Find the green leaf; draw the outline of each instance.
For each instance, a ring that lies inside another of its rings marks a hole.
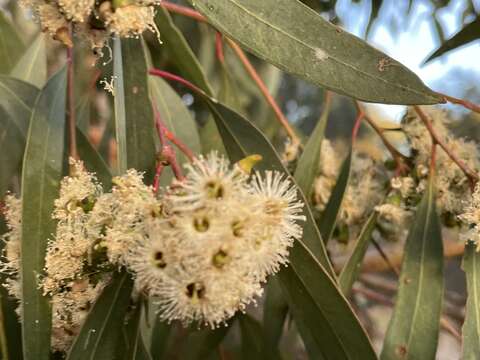
[[[348,33],[324,19],[314,11],[296,0],[188,0],[192,5],[205,15],[211,24],[259,57],[275,65],[281,69],[339,93],[366,101],[381,103],[406,104],[432,104],[442,102],[441,98],[427,87],[423,83],[414,73],[392,58],[370,46],[364,41]]]
[[[21,56],[24,50],[25,46],[14,27],[8,19],[3,11],[0,11],[0,74],[8,74],[13,68],[18,60]]]
[[[288,300],[293,316],[306,347],[312,359],[377,359],[376,354],[364,330],[345,297],[341,294],[334,281],[306,247],[298,240],[290,251],[290,266],[283,268],[277,275],[281,281],[282,288]]]
[[[321,116],[312,134],[309,139],[299,160],[294,176],[298,185],[302,190],[308,200],[311,194],[314,181],[317,175],[320,164],[321,148],[330,111],[331,103],[327,97],[324,103],[325,105]]]
[[[335,229],[336,223],[347,188],[349,180],[352,160],[352,149],[350,151],[343,163],[340,172],[325,209],[318,223],[320,231],[325,242],[328,243]]]
[[[7,76],[0,75],[0,106],[5,112],[14,122],[19,131],[25,136],[27,135],[31,111],[35,103],[40,90],[32,85],[17,79]]]
[[[182,359],[189,360],[203,360],[208,358],[214,354],[218,347],[225,337],[229,329],[229,326],[223,326],[214,330],[206,329],[192,332],[188,337],[186,343],[183,347],[184,351]]]
[[[478,356],[478,351],[480,348],[480,265],[480,252],[476,251],[476,244],[470,241],[466,244],[462,267],[466,274],[468,295],[467,300],[465,321],[463,327],[463,350],[462,359],[467,360],[475,360]]]
[[[118,354],[118,358],[126,360],[151,360],[152,357],[146,348],[141,330],[142,323],[142,319],[144,315],[144,310],[142,302],[139,300],[136,305],[136,307],[128,322],[126,326],[125,333],[126,337],[125,339],[128,346],[125,353],[119,352]],[[126,350],[121,347],[117,350],[123,351]]]
[[[162,6],[158,6],[156,15],[155,22],[160,32],[164,46],[170,53],[175,65],[180,71],[185,78],[189,80],[211,96],[213,96],[213,91],[203,70],[201,67],[200,63],[191,49],[187,41],[181,32],[174,23],[169,13]]]
[[[129,167],[145,172],[145,182],[150,184],[154,177],[156,152],[154,138],[156,133],[154,124],[153,113],[150,101],[147,79],[147,61],[142,42],[137,39],[125,39],[119,40],[115,38],[114,43],[114,63],[115,97],[114,102],[118,148],[118,156],[119,172],[124,173]]]
[[[157,315],[150,321],[154,322],[151,339],[150,350],[153,359],[157,360],[164,359],[172,331],[172,325],[160,320]]]
[[[266,293],[265,302],[263,310],[263,323],[265,343],[265,349],[267,352],[267,357],[270,358],[276,354],[283,332],[284,325],[288,314],[288,303],[284,297],[280,286],[279,279],[272,275],[268,280],[266,287]]]
[[[0,151],[0,198],[2,198],[8,189],[14,175],[19,174],[23,157],[25,145],[25,139],[31,114],[31,110],[39,93],[38,89],[22,81],[6,76],[0,75],[0,149],[8,149],[8,151]]]
[[[263,332],[261,324],[256,320],[250,316],[246,314],[238,316],[240,326],[242,343],[242,358],[251,360],[260,359],[265,359],[264,354],[264,347],[265,345],[263,337]],[[270,356],[269,359],[273,359]]]
[[[47,60],[46,51],[45,36],[41,31],[36,38],[16,64],[11,72],[11,76],[27,82],[40,88],[44,86],[47,80]]]
[[[299,194],[303,197],[306,208],[307,221],[304,227],[304,236],[302,241],[296,241],[290,252],[290,266],[282,269],[278,275],[292,311],[303,338],[310,338],[314,341],[305,343],[311,354],[315,354],[313,358],[338,359],[349,358],[375,359],[376,357],[367,336],[347,301],[336,286],[333,273],[321,239],[306,201],[299,189]],[[262,169],[275,169],[288,174],[272,146],[264,136],[250,122],[221,104],[214,102],[209,102],[209,106],[214,114],[226,147],[232,161],[236,161],[250,154],[262,154],[264,160],[259,164]],[[319,251],[315,255],[309,251],[303,241],[307,242]]]
[[[115,273],[110,284],[108,284],[94,304],[87,317],[67,356],[67,360],[94,360],[98,359],[107,360],[111,360],[115,359],[115,355],[118,347],[118,343],[121,339],[125,316],[130,300],[133,284],[131,276],[125,271]]]
[[[55,231],[56,225],[51,215],[54,208],[54,200],[58,197],[61,177],[63,172],[63,161],[65,129],[66,97],[66,70],[64,69],[52,77],[41,92],[33,109],[26,145],[22,175],[22,260],[21,264],[22,284],[22,320],[23,352],[26,360],[32,359],[50,359],[51,306],[48,298],[42,295],[42,290],[39,286],[39,275],[43,273],[46,249],[49,239]]]
[[[360,267],[366,252],[373,232],[375,228],[378,215],[377,211],[374,211],[363,226],[351,254],[341,272],[339,278],[339,286],[345,296],[349,295],[353,285],[357,278],[360,271]]]
[[[111,188],[112,182],[112,176],[108,166],[103,159],[93,147],[87,138],[77,126],[76,138],[77,136],[77,148],[80,158],[84,163],[87,170],[96,174],[97,178],[103,186],[103,190],[107,191]]]
[[[294,180],[285,168],[273,147],[261,132],[250,122],[237,113],[220,103],[209,100],[208,104],[214,116],[226,149],[231,161],[235,162],[249,155],[256,154],[261,154],[264,160],[258,164],[258,168],[262,170],[276,170],[282,172],[293,181]],[[334,277],[334,272],[329,260],[328,256],[319,232],[316,226],[310,207],[306,205],[304,211],[306,218],[304,229],[303,241],[315,255],[320,262],[329,273]],[[304,204],[308,204],[305,197],[299,188],[298,195]]]
[[[436,353],[443,295],[443,249],[440,223],[435,208],[435,199],[434,180],[430,177],[427,189],[419,206],[405,245],[405,252],[396,303],[388,328],[381,356],[382,359],[434,359]]]
[[[480,39],[480,17],[477,17],[475,20],[468,24],[464,27],[452,37],[446,41],[428,57],[425,61],[426,64],[434,59],[439,57],[448,52],[458,48],[471,42]]]

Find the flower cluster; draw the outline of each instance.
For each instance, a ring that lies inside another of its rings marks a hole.
[[[440,147],[437,152],[436,169],[437,207],[440,213],[455,217],[463,212],[464,205],[470,194],[468,179],[462,171]],[[430,135],[425,126],[414,111],[409,110],[402,122],[402,127],[410,143],[414,167],[414,177],[417,184],[417,193],[423,193],[427,182],[429,161],[431,156],[432,144]],[[470,168],[478,171],[480,164],[477,145],[471,141],[455,137],[448,127],[449,121],[445,113],[434,108],[422,108],[430,117],[437,134],[451,151]]]
[[[278,172],[267,172],[263,178],[258,172],[250,177],[237,165],[232,167],[226,159],[214,153],[205,158],[201,157],[187,167],[186,180],[176,182],[157,197],[152,187],[144,184],[142,174],[133,169],[113,179],[113,189],[105,193],[94,175],[87,172],[81,162],[71,160],[72,175],[63,179],[52,217],[57,223],[56,232],[48,244],[44,272],[39,278],[39,286],[45,295],[51,297],[53,311],[52,324],[52,344],[56,350],[66,351],[79,330],[90,307],[106,284],[112,271],[124,266],[134,275],[136,291],[150,295],[159,305],[160,317],[168,321],[179,320],[186,324],[196,322],[215,327],[223,323],[262,293],[262,282],[288,261],[288,249],[295,239],[301,238],[302,229],[298,222],[305,219],[301,214],[303,205],[290,181]],[[9,195],[6,199],[6,217],[9,227],[4,239],[6,244],[2,269],[11,275],[5,285],[13,296],[21,300],[20,281],[21,201]]]
[[[466,204],[464,211],[458,218],[468,226],[461,234],[461,238],[465,241],[471,241],[475,243],[478,251],[480,250],[480,186],[477,185],[473,194],[469,200]]]
[[[131,0],[109,1],[81,0],[58,0],[54,1],[40,0],[21,0],[21,4],[31,9],[40,22],[43,31],[49,33],[52,37],[61,41],[70,46],[72,45],[68,32],[69,26],[72,24],[76,33],[82,37],[88,39],[94,49],[103,47],[110,34],[114,34],[123,37],[136,37],[148,30],[158,34],[158,30],[154,21],[155,12],[154,7],[161,0]]]
[[[257,172],[250,181],[238,165],[231,168],[225,159],[214,154],[206,158],[200,158],[187,168],[188,172],[185,181],[178,182],[164,194],[164,212],[161,217],[147,220],[147,236],[132,249],[126,259],[127,266],[136,274],[138,288],[147,292],[159,301],[162,318],[169,320],[180,320],[184,322],[202,322],[214,327],[220,324],[254,300],[255,296],[261,294],[261,284],[269,274],[275,273],[281,265],[287,263],[288,249],[296,238],[301,237],[302,229],[296,222],[303,219],[301,213],[303,205],[297,198],[297,190],[279,173],[268,171],[263,179]]]
[[[350,180],[344,196],[337,224],[338,228],[343,228],[353,235],[357,232],[359,226],[374,208],[378,204],[382,201],[385,190],[386,174],[382,167],[382,163],[371,156],[366,152],[359,149],[353,155]],[[313,202],[317,211],[324,212],[340,173],[341,163],[338,159],[342,157],[342,150],[334,146],[330,140],[324,139],[322,143],[319,172],[315,180],[313,191]]]

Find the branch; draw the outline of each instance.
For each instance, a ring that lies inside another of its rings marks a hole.
[[[407,157],[398,151],[387,139],[384,134],[384,130],[378,126],[372,118],[365,114],[365,119],[372,129],[375,131],[382,141],[382,142],[387,149],[391,155],[397,166],[396,173],[399,174],[403,174],[404,172],[408,172],[409,168],[407,164]],[[362,109],[361,104],[357,101],[354,102],[358,112]]]
[[[261,92],[267,102],[273,110],[278,121],[284,128],[291,139],[293,144],[300,144],[300,140],[293,129],[290,125],[287,119],[274,99],[270,93],[267,87],[255,69],[242,49],[235,42],[228,38],[225,38],[227,42],[242,63],[247,72],[255,83]]]
[[[185,16],[196,20],[200,22],[207,22],[207,19],[202,15],[198,12],[188,7],[183,6],[171,3],[167,1],[163,1],[159,4],[170,12]]]
[[[415,105],[414,108],[417,113],[422,121],[425,125],[432,138],[432,141],[441,147],[454,163],[462,170],[469,180],[472,188],[474,188],[480,177],[472,170],[460,159],[448,148],[443,140],[439,137],[434,128],[430,118],[424,113],[418,105]]]
[[[160,114],[154,105],[153,106],[154,113],[155,119],[155,123],[157,131],[161,145],[161,149],[157,155],[157,164],[153,187],[154,187],[154,192],[158,194],[160,179],[160,177],[165,167],[166,166],[170,166],[177,180],[183,180],[184,178],[176,157],[176,154],[172,147],[167,140],[167,131],[172,136],[174,135],[169,132],[162,120]]]
[[[359,131],[362,120],[365,118],[365,114],[362,108],[357,108],[357,114],[352,131],[352,148],[355,143],[358,135],[358,131]]]
[[[173,81],[181,84],[185,86],[197,94],[207,98],[210,98],[204,91],[192,83],[185,79],[181,77],[171,73],[157,69],[154,68],[148,71],[150,75],[158,76],[167,80]]]
[[[480,113],[480,106],[466,100],[460,99],[447,95],[440,93],[437,94],[441,96],[445,99],[445,100],[451,103],[460,105],[470,110],[475,112]]]

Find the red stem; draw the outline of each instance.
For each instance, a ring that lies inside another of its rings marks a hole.
[[[472,189],[474,188],[476,183],[479,179],[479,176],[472,170],[460,159],[449,149],[441,138],[437,134],[430,119],[422,110],[419,106],[415,105],[414,108],[417,113],[422,121],[425,125],[432,138],[432,142],[437,144],[441,147],[454,163],[462,170],[469,180],[471,185]]]
[[[181,77],[171,73],[157,69],[153,68],[154,69],[149,70],[149,74],[156,76],[179,83],[185,86],[197,94],[208,98],[208,95],[201,89],[192,83]]]
[[[235,42],[230,39],[226,38],[227,42],[242,63],[245,69],[249,75],[256,84],[259,89],[267,102],[273,110],[277,120],[283,127],[294,144],[300,144],[301,142],[294,130],[290,125],[290,124],[273,97],[270,93],[267,87],[249,60],[247,56],[241,48]]]
[[[207,20],[205,17],[198,12],[190,8],[183,6],[171,3],[167,1],[163,1],[159,4],[169,11],[175,13],[194,19],[201,22],[206,22]]]
[[[154,180],[153,186],[154,190],[154,193],[157,194],[160,186],[160,178],[164,168],[164,166],[163,162],[159,161],[158,160],[157,165]]]
[[[157,162],[156,173],[154,179],[154,192],[158,194],[160,178],[164,168],[169,165],[172,169],[175,176],[178,180],[183,180],[184,178],[176,157],[176,154],[172,147],[168,142],[168,134],[173,138],[177,138],[170,132],[169,132],[162,120],[161,116],[155,105],[153,105],[153,109],[155,118],[155,123],[157,131],[161,145],[161,149],[157,156]],[[179,140],[175,140],[181,144],[184,149],[188,149],[188,153],[193,157],[193,153]]]
[[[355,144],[358,133],[361,123],[365,116],[365,115],[362,109],[360,108],[359,107],[358,111],[354,124],[352,131],[352,146]]]
[[[441,93],[437,93],[441,96],[447,101],[456,104],[460,105],[470,110],[475,112],[480,113],[480,106],[466,100],[460,99],[447,95]]]
[[[222,35],[220,32],[216,32],[216,54],[217,58],[221,64],[224,64],[225,63],[225,59],[223,47],[223,40]]]

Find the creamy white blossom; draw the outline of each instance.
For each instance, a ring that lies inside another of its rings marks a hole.
[[[463,207],[470,193],[468,179],[463,172],[439,146],[437,146],[436,171],[437,205],[440,212],[456,216],[462,213]],[[416,174],[418,178],[417,192],[422,193],[425,189],[432,146],[431,137],[425,126],[414,111],[410,109],[402,122],[402,127],[411,145]],[[445,112],[429,107],[422,107],[423,111],[429,116],[438,136],[455,155],[472,170],[477,171],[480,166],[477,146],[474,142],[455,137],[449,129],[449,120]]]
[[[266,172],[264,176],[259,173],[254,174],[251,181],[239,167],[230,165],[229,161],[215,153],[205,157],[200,157],[191,165],[187,165],[186,180],[176,183],[163,197],[166,212],[163,216],[146,220],[144,230],[144,239],[139,239],[130,249],[126,266],[136,275],[136,287],[141,291],[146,291],[155,298],[160,310],[160,317],[167,320],[179,320],[185,323],[196,322],[215,327],[226,321],[238,310],[243,311],[246,305],[255,301],[262,291],[261,284],[267,276],[278,271],[280,267],[288,262],[288,249],[295,239],[301,238],[302,229],[298,222],[305,220],[302,213],[303,204],[298,198],[296,189],[290,181],[278,172]]]

